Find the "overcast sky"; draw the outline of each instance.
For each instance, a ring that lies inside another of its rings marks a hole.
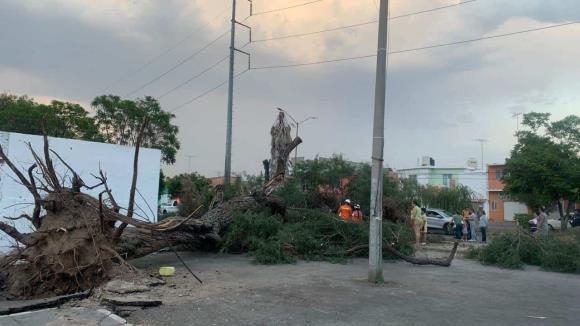
[[[534,111],[551,112],[556,119],[572,113],[580,114],[580,41],[579,24],[564,27],[461,45],[391,55],[389,61],[387,98],[385,162],[393,168],[415,167],[418,156],[430,155],[442,166],[464,166],[469,157],[480,159],[479,137],[487,140],[484,163],[503,162],[513,145],[516,121],[512,113]],[[106,94],[125,96],[189,56],[227,30],[231,1],[227,0],[1,0],[0,5],[0,92],[29,95],[42,102],[57,99],[80,103],[87,107],[95,96]],[[275,107],[283,107],[297,119],[317,116],[299,128],[304,142],[299,148],[299,156],[313,157],[342,153],[352,161],[370,161],[371,145],[375,58],[291,68],[249,71],[236,80],[234,101],[233,171],[259,173],[262,159],[269,156],[269,129],[276,115]],[[479,0],[438,11],[391,20],[389,24],[389,50],[395,51],[540,27],[580,19],[580,3],[575,0]],[[182,145],[176,165],[163,168],[169,174],[187,172],[190,154],[192,168],[208,176],[223,174],[227,88],[224,86],[175,112]],[[364,26],[302,37],[250,44],[243,49],[251,53],[253,66],[283,65],[374,54],[376,50],[377,23]],[[254,40],[367,22],[378,18],[377,0],[324,0],[307,6],[250,17],[244,22],[251,26]],[[228,55],[229,40],[227,35],[191,60],[130,97],[158,96]],[[227,77],[227,60],[206,74],[160,100],[164,109],[171,110],[225,81]],[[390,15],[395,16],[452,4],[459,0],[390,0]],[[254,13],[310,2],[304,0],[254,0]],[[238,21],[250,14],[246,1],[238,0]],[[248,41],[247,31],[239,28],[236,42],[240,48]],[[237,72],[246,69],[247,59],[242,55],[236,55]],[[138,71],[134,72],[155,57],[153,63]],[[186,38],[179,47],[172,46]]]

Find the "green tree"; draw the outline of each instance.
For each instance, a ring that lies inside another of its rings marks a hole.
[[[40,135],[42,135],[44,130],[48,136],[79,139],[94,141],[101,141],[103,140],[99,133],[94,120],[82,106],[73,103],[57,101],[52,101],[50,105],[38,104],[33,99],[26,96],[17,96],[5,93],[0,95],[0,130],[12,132]]]
[[[172,177],[166,179],[165,186],[169,195],[173,198],[188,196],[192,196],[195,198],[199,198],[200,203],[204,205],[203,211],[207,210],[212,198],[212,193],[210,181],[204,177],[196,173],[192,173],[188,174],[182,174]],[[191,193],[187,194],[183,194],[184,188],[187,192],[191,188]],[[185,180],[189,180],[186,184]]]
[[[562,208],[562,200],[568,200],[573,202],[579,199],[580,177],[580,164],[578,136],[580,132],[580,119],[576,116],[570,116],[555,122],[549,122],[549,114],[532,112],[525,115],[522,123],[530,129],[517,132],[518,141],[511,153],[510,157],[506,162],[504,181],[506,183],[505,192],[512,197],[521,201],[533,208],[543,205],[558,203],[563,228],[567,227],[566,216]]]
[[[159,102],[155,99],[148,96],[142,99],[133,100],[125,100],[113,95],[103,95],[95,98],[91,104],[96,110],[95,121],[106,142],[124,145],[133,146],[137,139],[139,128],[145,117],[149,117],[150,122],[146,130],[142,146],[146,147],[160,149],[162,153],[162,160],[166,163],[171,164],[175,163],[176,158],[176,154],[180,147],[180,143],[177,137],[178,127],[172,124],[172,120],[176,116],[162,110]]]

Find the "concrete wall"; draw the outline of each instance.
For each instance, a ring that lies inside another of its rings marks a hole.
[[[91,174],[98,175],[99,165],[108,177],[108,183],[119,205],[126,208],[128,204],[131,183],[134,148],[125,146],[58,138],[49,138],[51,148],[59,154],[83,179],[89,186],[97,183]],[[141,195],[136,194],[136,202],[135,213],[139,219],[157,221],[157,204],[161,154],[159,150],[142,148],[140,152],[137,187]],[[5,164],[0,163],[0,219],[5,216],[17,216],[23,213],[31,214],[33,207],[33,199],[25,187],[16,182],[13,174]],[[43,141],[41,136],[12,133],[0,132],[0,144],[11,160],[26,176],[26,170],[33,162],[33,158],[26,144],[30,143],[37,153],[42,153]],[[55,168],[61,176],[68,175],[66,167],[55,157],[53,157]],[[0,252],[8,250],[9,238],[0,232]],[[30,225],[25,221],[15,221],[15,226],[22,232],[28,232]],[[85,191],[95,197],[103,190],[100,188]],[[152,212],[148,209],[148,204],[151,208]]]

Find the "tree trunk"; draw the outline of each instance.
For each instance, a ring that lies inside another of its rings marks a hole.
[[[234,220],[236,213],[241,213],[252,210],[258,210],[268,206],[274,214],[283,214],[284,204],[277,198],[272,196],[266,197],[259,195],[236,197],[220,204],[215,208],[209,211],[199,219],[189,220],[175,228],[168,231],[159,232],[154,230],[147,230],[139,228],[132,228],[126,229],[116,247],[116,251],[126,258],[138,258],[168,247],[175,246],[184,247],[188,249],[217,250],[221,241],[221,237],[227,228]],[[178,221],[182,219],[172,219]],[[171,219],[167,223],[171,223]]]
[[[567,230],[567,216],[564,212],[562,200],[558,200],[558,208],[560,217],[561,225],[561,230],[563,231]]]

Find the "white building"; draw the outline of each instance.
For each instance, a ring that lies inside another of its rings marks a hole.
[[[49,141],[51,149],[58,153],[79,175],[89,186],[98,182],[91,174],[99,175],[99,167],[106,173],[109,185],[118,204],[122,207],[128,207],[129,193],[131,185],[134,148],[125,146],[50,137]],[[157,221],[157,204],[161,154],[159,150],[142,148],[140,151],[137,184],[138,193],[135,199],[135,217],[153,222]],[[16,177],[4,162],[0,161],[0,220],[7,223],[13,223],[19,231],[24,233],[29,232],[30,228],[28,221],[20,220],[13,222],[2,218],[6,216],[13,217],[18,216],[24,213],[31,215],[33,208],[33,197],[23,185],[16,181]],[[27,176],[27,168],[33,164],[34,160],[27,145],[29,142],[37,153],[43,153],[43,136],[4,132],[0,132],[0,145],[10,160]],[[57,158],[53,157],[54,168],[61,177],[67,175],[67,169]],[[6,252],[9,248],[11,239],[0,232],[0,252]],[[91,190],[85,192],[96,197],[103,189],[97,188]]]

